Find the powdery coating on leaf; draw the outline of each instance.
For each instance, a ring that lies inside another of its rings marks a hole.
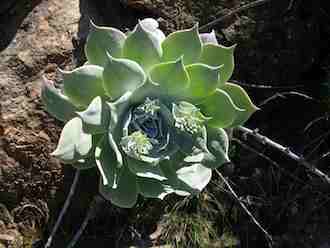
[[[63,128],[58,147],[53,154],[68,163],[75,162],[78,169],[84,169],[96,166],[100,173],[100,193],[107,199],[119,207],[129,208],[135,205],[138,194],[148,197],[163,199],[167,194],[174,193],[180,195],[196,194],[203,190],[211,179],[212,170],[229,161],[228,154],[229,143],[227,133],[221,128],[241,126],[257,108],[253,104],[243,88],[227,82],[234,69],[234,47],[226,47],[219,45],[214,32],[207,34],[199,34],[197,25],[190,29],[174,32],[167,37],[162,33],[156,20],[148,18],[139,22],[127,36],[115,28],[95,27],[87,40],[86,49],[88,63],[70,72],[64,72],[64,95],[47,83],[42,90],[43,99],[50,113],[65,121],[69,115],[73,117]],[[60,108],[67,106],[65,112]],[[54,108],[55,103],[60,109]]]

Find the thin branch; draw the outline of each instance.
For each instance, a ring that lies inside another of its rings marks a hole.
[[[267,137],[260,134],[259,134],[257,130],[252,130],[245,127],[240,126],[238,129],[239,130],[245,134],[245,135],[248,134],[252,136],[258,141],[263,144],[268,145],[278,150],[284,154],[288,157],[294,160],[306,168],[315,175],[319,177],[325,182],[329,184],[330,184],[330,180],[329,176],[318,169],[312,164],[308,162],[301,156],[299,156],[291,151],[288,147],[285,147],[278,143],[272,140]]]
[[[199,31],[204,31],[213,26],[236,14],[243,11],[259,6],[271,1],[272,0],[258,0],[256,1],[255,1],[232,10],[227,14],[216,19],[204,25],[199,28]]]
[[[306,132],[314,125],[319,122],[323,120],[328,121],[329,119],[329,113],[324,114],[326,115],[317,118],[308,123],[304,129],[304,132]]]
[[[305,94],[298,92],[292,91],[288,91],[290,92],[285,92],[277,93],[270,97],[265,100],[259,104],[257,105],[262,106],[273,100],[277,98],[281,98],[285,99],[287,95],[290,95],[299,96],[308,100],[314,101],[318,102],[319,101]]]
[[[80,174],[80,170],[76,170],[72,185],[71,185],[69,193],[62,208],[55,224],[53,228],[45,246],[43,247],[45,248],[49,248],[51,245],[54,237],[60,224],[61,224],[63,218],[70,204],[72,198],[74,194]]]
[[[278,89],[291,89],[302,88],[305,86],[302,84],[298,84],[292,85],[292,83],[285,83],[287,84],[291,84],[290,86],[284,85],[286,86],[281,86],[275,85],[277,86],[271,85],[266,85],[265,83],[261,84],[258,84],[246,83],[236,80],[231,79],[230,82],[232,82],[240,85],[246,87],[262,89],[273,89],[271,90]]]
[[[247,214],[255,224],[264,234],[268,242],[268,246],[271,247],[273,247],[273,240],[271,236],[261,225],[255,218],[252,214],[240,199],[229,183],[221,173],[217,170],[215,170],[215,171],[223,181],[226,185],[235,199],[240,205],[242,208]]]
[[[236,142],[245,149],[251,152],[252,152],[266,160],[272,165],[276,167],[276,168],[280,170],[287,175],[296,181],[304,185],[308,185],[311,187],[313,187],[301,179],[297,177],[293,174],[289,172],[282,168],[279,164],[263,153],[258,151],[239,139],[235,138],[232,138],[232,140]]]
[[[325,140],[330,134],[330,130],[327,131],[321,135],[319,135],[319,136],[315,138],[303,147],[303,150],[305,150],[310,147],[312,146],[315,147],[315,143],[323,142],[323,140]]]
[[[80,227],[67,247],[68,248],[73,248],[76,244],[79,239],[87,226],[90,219],[92,219],[95,214],[97,211],[97,207],[101,200],[102,200],[100,196],[96,195],[98,196],[95,196],[89,207],[88,211]]]
[[[326,158],[329,156],[330,156],[330,152],[327,152],[325,153],[320,157],[314,160],[314,161],[312,162],[317,163]]]

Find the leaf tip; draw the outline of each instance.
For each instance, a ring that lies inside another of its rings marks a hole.
[[[89,19],[90,25],[93,27],[91,28],[98,29],[99,27],[99,26],[95,24],[95,22],[91,19]]]

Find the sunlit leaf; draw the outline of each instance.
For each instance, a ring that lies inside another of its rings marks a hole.
[[[234,121],[239,113],[244,111],[236,106],[230,97],[228,93],[221,89],[217,89],[214,94],[206,98],[200,106],[202,111],[206,116],[211,117],[207,124],[212,127],[218,128],[222,128],[230,126]]]
[[[177,95],[182,92],[188,87],[189,83],[189,77],[187,72],[183,65],[182,58],[179,58],[178,60],[171,62],[162,63],[154,66],[150,72],[150,78],[153,83],[160,86],[162,91],[161,94]]]
[[[154,65],[160,62],[162,56],[162,52],[161,42],[156,35],[152,33],[149,29],[144,27],[142,23],[138,23],[132,33],[129,34],[124,44],[123,53],[124,57],[137,62],[147,71]]]
[[[243,125],[248,119],[255,111],[259,110],[259,108],[254,105],[246,92],[241,86],[231,83],[227,83],[220,88],[222,89],[229,94],[235,105],[239,107],[240,109],[244,109],[246,111],[242,112],[238,112],[238,113],[234,121],[231,125],[231,127],[240,126],[238,125]]]
[[[122,57],[122,51],[125,39],[126,39],[126,35],[119,30],[114,28],[102,27],[98,26],[91,22],[92,29],[87,38],[85,46],[85,53],[89,63],[94,65],[105,66],[108,60],[107,57],[107,53],[111,54],[112,56],[117,58]]]
[[[199,62],[212,66],[218,66],[223,65],[220,70],[220,78],[221,84],[223,84],[229,80],[234,70],[234,50],[236,46],[236,45],[230,47],[226,47],[224,46],[211,43],[205,43],[207,44],[203,45],[202,54],[200,59]]]
[[[75,112],[79,110],[70,102],[69,98],[62,94],[59,89],[56,89],[53,82],[45,78],[43,78],[43,82],[41,92],[41,98],[46,108],[47,112],[48,112],[57,119],[63,121],[67,121],[72,118],[76,116]]]
[[[93,65],[86,65],[76,69],[72,71],[62,71],[63,75],[64,94],[69,97],[69,98],[74,104],[78,106],[82,106],[86,107],[95,97],[100,96],[102,97],[105,96],[105,92],[103,88],[103,68],[99,66]]]
[[[116,99],[123,95],[129,91],[133,91],[144,83],[146,79],[146,76],[143,70],[139,65],[139,64],[134,61],[127,59],[116,59],[108,55],[108,62],[105,67],[103,73],[103,79],[104,87],[107,93],[112,99]]]
[[[183,61],[185,65],[191,64],[197,62],[201,56],[202,48],[202,44],[199,36],[198,29],[198,25],[196,25],[190,29],[182,30],[171,33],[162,43],[163,53],[162,61],[166,62],[169,61],[175,61],[183,56]]]
[[[66,124],[62,130],[60,138],[57,147],[52,155],[60,159],[64,162],[70,162],[75,161],[87,156],[92,150],[93,143],[92,142],[92,135],[85,133],[82,128],[82,122],[80,118],[76,117],[66,123]]]

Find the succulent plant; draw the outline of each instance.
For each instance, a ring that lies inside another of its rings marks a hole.
[[[117,206],[128,208],[134,206],[137,200],[138,194],[147,197],[163,199],[169,193],[184,195],[199,193],[211,180],[212,170],[228,162],[228,137],[224,129],[242,125],[257,108],[251,101],[248,95],[240,86],[228,82],[234,69],[234,46],[226,47],[218,43],[214,32],[199,34],[197,25],[189,29],[174,32],[166,37],[160,29],[156,20],[148,18],[140,21],[131,32],[124,33],[117,29],[93,25],[85,46],[86,64],[72,71],[63,71],[63,83],[58,88],[51,82],[46,80],[42,90],[42,99],[49,113],[66,123],[61,133],[57,148],[52,154],[65,163],[71,164],[78,169],[97,167],[100,174],[99,190],[103,196]]]

